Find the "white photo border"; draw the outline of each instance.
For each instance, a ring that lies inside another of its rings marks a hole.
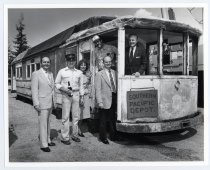
[[[175,166],[179,167],[186,166],[194,166],[198,167],[205,166],[209,165],[209,128],[208,123],[209,125],[208,106],[208,93],[209,95],[208,88],[208,65],[209,61],[208,56],[208,27],[208,4],[206,3],[159,3],[155,4],[147,3],[123,3],[121,4],[117,3],[115,4],[20,4],[4,5],[4,116],[5,132],[4,136],[5,140],[5,166],[8,167],[72,167],[79,166],[83,167],[90,166],[112,166],[116,167],[120,165],[121,166],[128,166],[145,167],[143,166],[157,167],[164,166],[162,167],[171,166]],[[17,8],[136,8],[138,7],[142,8],[175,7],[179,8],[188,7],[200,7],[204,9],[204,16],[203,43],[204,55],[203,59],[205,64],[204,67],[204,87],[205,91],[204,96],[204,130],[204,161],[180,162],[119,162],[49,162],[43,163],[38,162],[34,163],[15,163],[9,162],[9,144],[8,137],[9,121],[8,98],[8,53],[8,9]]]

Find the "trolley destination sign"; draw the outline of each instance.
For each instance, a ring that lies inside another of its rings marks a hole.
[[[127,103],[128,119],[140,118],[149,117],[157,117],[158,113],[158,101],[157,90],[143,90],[141,91],[128,91],[127,94]]]

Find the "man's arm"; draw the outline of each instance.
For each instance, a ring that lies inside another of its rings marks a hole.
[[[61,82],[61,77],[62,79],[61,74],[61,70],[60,70],[57,75],[55,81],[55,85],[58,90],[62,87]]]
[[[61,85],[62,79],[62,75],[61,70],[60,70],[57,75],[55,82],[55,85],[58,90],[62,93],[64,93],[68,95],[71,95],[73,93],[71,91],[65,88]]]
[[[113,47],[113,51],[116,55],[117,58],[118,55],[118,50],[114,45]]]
[[[33,72],[32,75],[31,84],[32,98],[34,107],[39,113],[40,111],[40,109],[38,97],[38,86],[39,88],[38,83],[38,77],[36,73],[37,72]]]

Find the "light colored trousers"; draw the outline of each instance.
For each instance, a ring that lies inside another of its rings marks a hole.
[[[51,143],[50,136],[50,117],[52,110],[53,109],[45,109],[40,111],[38,116],[39,122],[39,126],[40,142],[40,147],[43,148],[48,147],[48,143]]]
[[[77,136],[78,134],[78,130],[79,112],[79,92],[73,92],[73,96],[71,97],[65,96],[67,95],[62,95],[62,120],[61,135],[61,139],[65,141],[69,140],[70,123],[69,119],[70,115],[70,110],[72,114],[72,134],[73,136]]]

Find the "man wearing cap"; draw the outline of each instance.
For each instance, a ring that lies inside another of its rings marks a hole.
[[[137,77],[145,73],[146,69],[146,64],[147,64],[145,52],[145,49],[143,45],[144,44],[138,43],[138,36],[135,34],[130,34],[129,37],[129,47],[125,49],[125,75],[134,75]]]
[[[95,35],[92,39],[92,40],[95,45],[95,53],[96,65],[98,69],[98,71],[102,70],[104,68],[103,59],[106,55],[110,56],[113,60],[114,56],[117,56],[117,49],[116,47],[112,45],[104,44],[101,38],[97,35]]]
[[[62,117],[61,138],[61,142],[64,144],[69,145],[71,144],[69,134],[69,122],[70,110],[72,114],[72,140],[76,142],[80,142],[80,140],[77,135],[78,135],[78,130],[79,112],[79,102],[81,102],[80,104],[83,104],[83,97],[84,93],[83,84],[82,71],[78,70],[75,68],[76,62],[76,58],[75,54],[67,54],[65,56],[67,67],[64,68],[60,70],[59,71],[56,78],[55,83],[57,89],[59,89],[62,94]]]

